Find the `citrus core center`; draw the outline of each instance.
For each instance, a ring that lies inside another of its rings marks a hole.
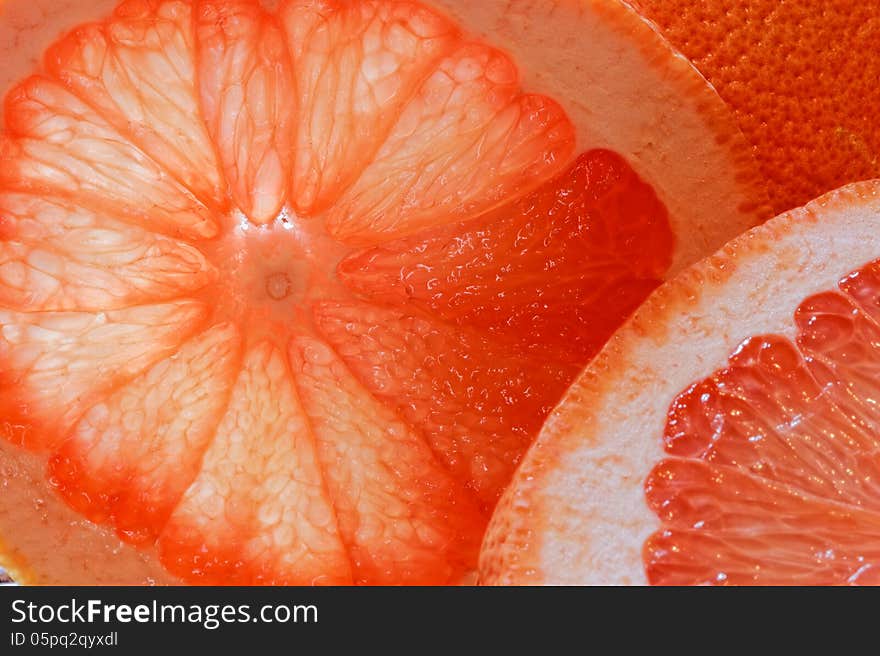
[[[268,295],[275,300],[282,300],[290,296],[292,284],[287,274],[283,272],[278,272],[268,276],[266,280],[266,290]]]
[[[215,310],[216,320],[230,320],[249,327],[266,326],[259,338],[271,337],[286,339],[293,331],[310,332],[312,324],[311,311],[314,303],[328,298],[348,295],[336,279],[336,266],[349,249],[329,236],[320,217],[301,218],[286,207],[273,222],[263,225],[253,224],[236,211],[223,218],[220,236],[198,245],[216,270],[216,283],[206,291]]]

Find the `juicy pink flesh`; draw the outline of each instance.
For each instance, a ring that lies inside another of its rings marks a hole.
[[[757,336],[744,343],[730,359],[729,365],[682,393],[671,408],[664,438],[669,459],[657,465],[646,483],[648,500],[664,525],[645,545],[644,557],[650,581],[662,584],[877,584],[880,571],[880,462],[877,457],[880,420],[876,402],[880,385],[880,261],[872,262],[844,279],[837,290],[806,298],[794,313],[798,331],[795,341],[779,336]]]
[[[415,2],[284,0],[273,13],[255,0],[127,0],[106,20],[80,27],[48,49],[44,76],[28,77],[7,96],[0,162],[0,435],[48,456],[49,479],[74,508],[138,546],[154,545],[167,570],[194,583],[442,583],[462,580],[473,569],[486,517],[545,416],[581,365],[665,272],[673,245],[664,208],[621,158],[606,152],[586,153],[573,164],[574,130],[556,102],[521,92],[513,62],[487,45],[470,42],[446,18]],[[421,266],[449,271],[447,280],[423,281],[443,298],[403,295],[392,268],[408,272]],[[438,241],[460,233],[481,246],[474,265],[438,247]],[[614,296],[602,321],[582,321],[597,306],[595,289]],[[543,300],[569,294],[576,310],[567,320]],[[473,294],[470,312],[440,303],[461,293],[461,284]],[[546,338],[559,327],[573,349]],[[353,243],[380,249],[352,253]],[[492,306],[511,321],[492,320]]]

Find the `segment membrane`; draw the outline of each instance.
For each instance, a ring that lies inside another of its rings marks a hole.
[[[442,60],[403,111],[375,158],[357,181],[328,211],[328,224],[331,234],[347,243],[364,244],[375,243],[480,214],[505,201],[519,197],[557,173],[568,161],[574,149],[574,129],[561,108],[547,97],[520,94],[517,70],[505,54],[481,44],[467,43]]]
[[[297,213],[308,215],[323,211],[355,180],[374,157],[403,108],[436,65],[439,58],[448,52],[458,39],[456,27],[419,3],[405,1],[371,0],[348,2],[337,0],[285,0],[279,11],[294,62],[299,108],[293,180],[293,202]]]
[[[0,380],[5,391],[0,406],[0,414],[3,418],[2,428],[7,437],[29,448],[43,450],[54,448],[79,416],[106,396],[109,391],[135,377],[150,365],[171,355],[181,343],[197,329],[207,315],[204,305],[194,301],[182,300],[164,304],[148,305],[97,313],[73,312],[22,313],[0,310]]]
[[[199,471],[203,454],[211,440],[225,408],[239,365],[238,352],[240,337],[235,327],[224,323],[214,327],[186,343],[172,356],[158,363],[90,408],[76,424],[60,449],[50,460],[49,470],[52,480],[69,503],[92,521],[113,524],[124,541],[141,543],[154,541],[183,493]]]
[[[400,310],[387,310],[360,303],[325,303],[316,310],[316,321],[322,332],[364,386],[381,401],[421,431],[440,460],[454,476],[475,492],[488,510],[492,508],[549,411],[559,399],[577,370],[576,365],[526,357],[516,346],[506,345],[471,331],[415,316]]]

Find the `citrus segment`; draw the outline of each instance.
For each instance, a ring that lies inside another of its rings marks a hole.
[[[122,385],[89,409],[79,420],[49,462],[49,476],[68,503],[92,521],[113,524],[121,536],[129,542],[142,543],[155,540],[181,496],[198,471],[203,453],[213,437],[238,365],[238,331],[230,325],[219,325],[183,345],[174,355],[156,364],[133,380]]]
[[[584,366],[618,326],[661,281],[670,264],[673,241],[665,209],[649,186],[640,180],[620,157],[607,151],[590,151],[580,156],[566,171],[514,204],[502,208],[477,221],[459,224],[354,254],[342,261],[338,271],[343,282],[362,297],[388,303],[411,302],[426,311],[462,325],[470,325],[516,341],[527,351],[549,351],[571,361],[572,367]]]
[[[485,521],[475,503],[441,466],[420,436],[365,391],[330,347],[312,338],[297,338],[291,345],[291,358],[297,385],[317,442],[318,455],[337,514],[340,532],[350,554],[355,583],[367,584],[437,584],[454,582],[464,577],[473,566],[479,546],[480,530]]]
[[[200,114],[194,73],[195,61],[192,8],[189,2],[181,0],[127,0],[118,6],[113,16],[103,23],[82,26],[48,50],[45,60],[47,69],[71,91],[97,109],[105,119],[185,185],[205,203],[219,205],[225,204],[225,193],[215,154]]]
[[[285,29],[293,58],[299,104],[293,185],[293,205],[298,212],[309,215],[324,210],[355,180],[374,157],[401,111],[443,55],[451,49],[458,39],[456,27],[418,2],[377,0],[343,2],[336,0],[285,0],[279,9],[279,17]]]
[[[863,389],[847,385],[849,401],[833,391],[847,382],[836,379],[829,361],[804,359],[792,343],[781,337],[758,337],[743,344],[731,358],[729,367],[715,373],[712,377],[695,385],[676,399],[671,409],[664,437],[667,453],[675,457],[704,459],[716,464],[743,468],[757,475],[775,480],[815,496],[862,503],[870,501],[871,494],[861,488],[872,480],[861,476],[865,473],[858,462],[858,453],[871,453],[875,441],[862,422],[873,417],[864,414],[864,404],[859,402]],[[826,333],[819,338],[826,343],[842,341],[844,349],[851,340],[838,329],[859,327],[841,325],[847,318],[847,313],[828,315],[823,313],[835,308],[826,308],[816,319]],[[875,338],[880,331],[873,327],[857,331],[854,347],[873,331]],[[821,385],[809,370],[819,368],[826,379]],[[858,425],[848,426],[847,417],[859,418]],[[862,323],[854,311],[855,324]],[[862,367],[862,357],[854,361]]]
[[[191,301],[178,301],[164,304],[148,305],[97,313],[75,312],[50,312],[22,313],[0,310],[0,379],[7,390],[1,405],[5,436],[29,448],[44,451],[57,446],[73,422],[86,410],[101,400],[108,391],[140,373],[154,362],[171,354],[181,342],[199,326],[206,313],[204,305]]]
[[[249,350],[217,434],[203,458],[202,469],[168,523],[159,541],[160,557],[172,572],[192,583],[245,585],[266,584],[343,584],[351,581],[348,556],[340,541],[334,511],[328,499],[316,457],[314,439],[295,393],[290,369],[280,350],[266,341]]]
[[[442,60],[403,111],[387,139],[356,183],[343,194],[328,212],[329,232],[346,243],[374,243],[467,217],[474,217],[502,202],[519,196],[560,170],[570,158],[574,148],[574,129],[562,109],[547,97],[520,94],[518,72],[506,54],[482,44],[467,43]]]
[[[7,95],[5,116],[7,133],[13,137],[0,141],[0,182],[9,187],[37,192],[76,195],[78,201],[119,213],[147,228],[166,232],[173,236],[210,237],[217,233],[217,227],[210,212],[187,191],[168,176],[167,172],[136,148],[89,107],[56,83],[40,77],[30,77]]]
[[[197,11],[198,75],[204,119],[220,154],[233,199],[246,215],[257,224],[267,223],[277,216],[287,198],[294,148],[294,118],[296,114],[296,98],[290,61],[283,35],[275,19],[264,11],[256,0],[200,2]]]
[[[326,303],[317,307],[316,318],[320,330],[358,379],[375,396],[420,430],[437,456],[456,477],[474,491],[488,510],[493,506],[540,425],[577,370],[577,364],[555,362],[523,355],[517,346],[500,343],[474,331],[459,328],[394,309],[383,309],[363,303]]]
[[[870,435],[876,435],[880,430],[880,418],[876,413],[874,400],[878,381],[877,370],[880,365],[880,354],[877,349],[880,332],[875,325],[876,315],[869,320],[870,313],[876,313],[877,285],[877,266],[872,266],[870,273],[863,268],[857,276],[863,280],[870,276],[870,284],[874,285],[870,308],[867,312],[861,303],[858,312],[843,306],[851,315],[827,312],[824,317],[811,309],[805,318],[811,322],[809,329],[805,329],[799,340],[800,348],[808,359],[810,372],[822,389],[824,397],[844,411],[851,421]],[[852,283],[856,276],[840,284],[852,299],[854,290]],[[854,336],[847,338],[841,329],[851,329]],[[873,437],[862,444],[873,444]]]
[[[12,309],[38,311],[98,310],[117,309],[154,300],[168,300],[204,287],[215,277],[215,270],[198,250],[184,243],[148,232],[136,226],[123,224],[107,216],[63,199],[8,192],[0,194],[0,220],[7,230],[0,229],[0,303]]]

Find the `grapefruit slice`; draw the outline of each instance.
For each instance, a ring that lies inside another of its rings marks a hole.
[[[663,278],[763,217],[764,197],[743,141],[712,88],[627,6],[611,1],[538,8],[529,3],[425,4],[394,0],[284,0],[270,7],[255,0],[129,0],[71,23],[49,8],[33,40],[46,50],[42,68],[24,67],[6,98],[0,156],[0,431],[4,482],[11,490],[0,507],[0,554],[23,582],[354,583],[446,583],[472,581],[488,515],[547,413],[612,331]],[[4,4],[5,26],[28,13],[19,2]],[[587,28],[597,36],[590,46],[579,37]],[[520,23],[542,26],[526,36]]]
[[[880,72],[874,46],[880,38],[880,19],[874,6],[842,0],[821,3],[779,2],[772,0],[708,0],[697,3],[686,0],[626,0],[660,30],[705,75],[736,114],[738,125],[754,147],[775,208],[778,213],[798,206],[845,183],[880,176],[880,130],[872,110],[880,103],[880,94],[875,83]]]
[[[844,187],[755,229],[660,287],[618,332],[568,392],[523,463],[489,527],[482,555],[481,579],[489,583],[818,584],[877,583],[877,432],[880,421],[876,406],[880,327],[880,243],[875,226],[880,215],[880,183],[872,181]]]

